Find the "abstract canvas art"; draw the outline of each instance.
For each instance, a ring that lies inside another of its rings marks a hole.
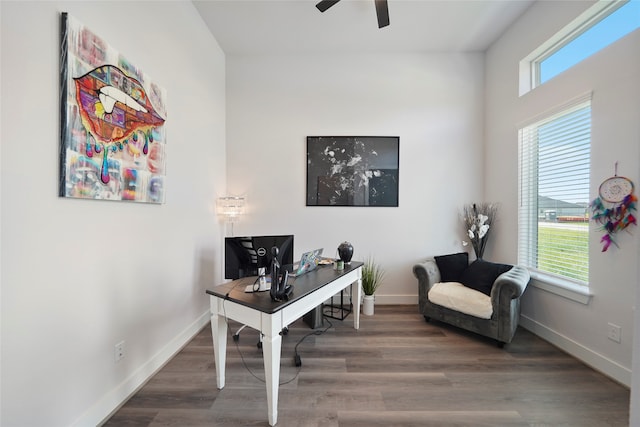
[[[61,34],[60,81],[61,119],[59,197],[117,200],[152,203],[163,203],[165,199],[166,113],[166,93],[162,88],[97,35],[66,13],[61,13]]]
[[[349,136],[308,136],[307,141],[307,206],[398,206],[399,148],[399,137],[371,136],[367,137]]]

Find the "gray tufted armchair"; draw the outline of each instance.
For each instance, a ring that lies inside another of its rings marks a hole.
[[[490,297],[493,310],[490,319],[484,319],[460,312],[431,302],[428,296],[429,292],[435,284],[441,282],[441,274],[437,264],[433,258],[413,266],[413,273],[418,280],[419,300],[419,309],[427,321],[435,319],[452,325],[496,340],[499,347],[503,347],[505,343],[510,343],[516,331],[518,325],[520,313],[520,299],[530,279],[530,275],[527,269],[521,266],[516,266],[498,276],[490,290]]]

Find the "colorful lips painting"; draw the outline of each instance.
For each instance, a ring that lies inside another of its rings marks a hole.
[[[138,68],[102,39],[67,13],[62,13],[61,74],[61,109],[60,196],[156,203],[164,203],[166,140],[164,127],[166,120],[165,91]],[[77,159],[84,159],[93,164],[100,165],[100,174],[93,180],[79,173]]]
[[[149,142],[153,142],[151,129],[164,123],[164,119],[155,111],[149,100],[143,87],[136,79],[128,77],[117,67],[110,65],[103,65],[78,78],[74,78],[76,89],[76,100],[79,106],[83,125],[101,146],[98,150],[103,152],[103,166],[101,174],[101,181],[106,184],[110,181],[106,164],[109,148],[122,150],[123,144],[127,144],[130,137],[137,141],[140,133],[146,139],[142,151],[146,155],[149,149]],[[89,157],[94,156],[90,143],[86,151]]]

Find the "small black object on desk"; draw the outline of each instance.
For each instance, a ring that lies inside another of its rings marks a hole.
[[[272,249],[271,279],[270,297],[274,301],[284,301],[288,300],[293,290],[292,285],[287,285],[289,274],[288,270],[285,269],[283,274],[281,274],[282,269],[278,259],[279,248],[275,246]]]

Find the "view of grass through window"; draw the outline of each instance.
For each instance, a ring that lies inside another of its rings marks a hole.
[[[543,271],[560,275],[572,279],[588,283],[588,219],[584,218],[580,221],[554,223],[542,221],[538,222],[538,268]]]

